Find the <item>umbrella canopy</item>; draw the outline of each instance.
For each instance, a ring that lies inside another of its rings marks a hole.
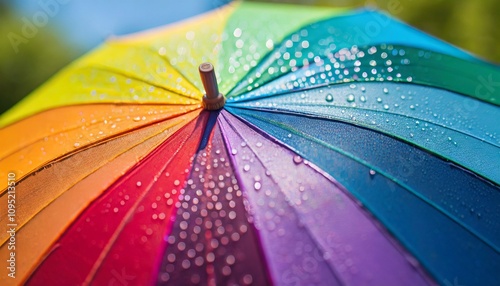
[[[500,278],[500,188],[500,126],[496,122],[500,115],[499,68],[376,11],[349,11],[301,6],[248,3],[235,3],[181,23],[110,41],[71,65],[0,117],[0,185],[2,206],[0,220],[9,229],[1,234],[0,256],[8,259],[8,267],[2,267],[0,280],[3,284],[54,285],[82,284],[105,285],[189,284],[230,285],[416,285],[435,284],[494,285]]]

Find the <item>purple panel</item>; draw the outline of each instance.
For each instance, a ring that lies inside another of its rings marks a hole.
[[[255,229],[248,216],[241,191],[232,169],[219,128],[215,125],[209,145],[195,156],[192,172],[185,187],[180,190],[177,217],[171,234],[166,238],[168,243],[159,275],[158,284],[181,285],[270,285],[265,260],[262,256],[258,239]]]
[[[376,222],[347,192],[343,187],[316,167],[287,149],[263,136],[224,110],[218,119],[240,184],[249,202],[247,207],[255,220],[272,275],[277,284],[315,284],[332,285],[336,284],[359,285],[423,285],[432,283],[426,277],[423,272],[410,262],[415,260],[404,252]]]

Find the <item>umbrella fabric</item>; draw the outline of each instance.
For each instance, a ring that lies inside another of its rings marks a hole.
[[[16,279],[8,278],[8,268],[1,269],[0,284],[57,285],[77,284],[110,285],[185,284],[294,285],[420,285],[433,284],[494,285],[499,280],[500,256],[500,189],[500,128],[496,121],[500,114],[499,68],[376,11],[360,11],[241,2],[233,4],[184,22],[110,41],[65,69],[0,118],[0,175],[5,178],[12,172],[16,174]],[[214,62],[220,90],[228,101],[222,111],[202,111],[203,86],[197,70],[200,63]],[[9,233],[1,233],[0,257],[9,257]],[[8,206],[7,180],[1,180],[1,204]],[[8,225],[7,208],[1,208],[0,223]]]

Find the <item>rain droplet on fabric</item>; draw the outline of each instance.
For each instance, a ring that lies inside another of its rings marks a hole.
[[[260,182],[255,182],[254,185],[254,189],[258,191],[259,190],[260,190],[262,185],[261,184]]]
[[[303,162],[303,158],[301,156],[297,155],[293,157],[293,161],[295,164],[299,164]]]
[[[253,280],[252,276],[249,274],[248,274],[244,276],[243,279],[243,283],[244,285],[248,285],[252,284]]]
[[[331,94],[327,94],[325,98],[326,101],[328,102],[332,102],[334,99],[332,95]]]
[[[355,100],[355,96],[353,94],[349,94],[349,96],[348,94],[346,100],[349,102],[354,102]]]

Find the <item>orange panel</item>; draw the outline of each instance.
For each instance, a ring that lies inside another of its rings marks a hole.
[[[179,105],[119,105],[98,104],[94,105],[84,105],[63,107],[40,113],[4,128],[0,130],[0,177],[6,177],[7,173],[11,171],[16,173],[16,177],[20,179],[41,166],[65,155],[82,149],[89,145],[135,129],[186,113],[200,107],[196,105],[183,106]],[[7,185],[6,181],[0,181],[0,189],[4,191]]]

